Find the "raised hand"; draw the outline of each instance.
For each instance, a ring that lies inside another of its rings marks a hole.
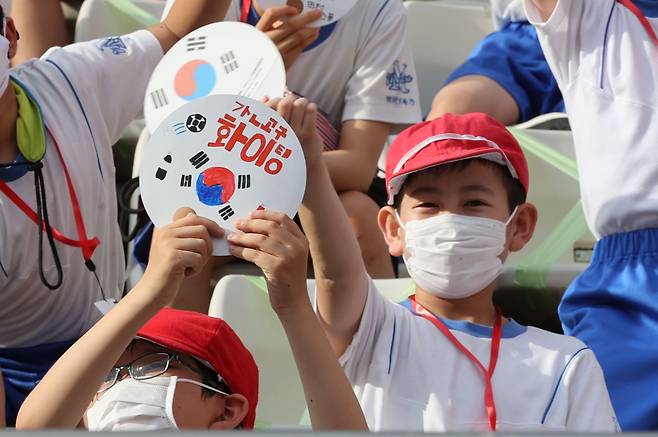
[[[174,222],[164,227],[155,230],[151,247],[149,263],[145,272],[144,277],[151,285],[150,289],[158,291],[158,295],[154,296],[163,306],[171,303],[178,293],[181,284],[184,278],[191,276],[201,271],[212,254],[213,246],[211,237],[224,238],[224,232],[218,224],[209,219],[198,216],[189,208],[181,208],[174,214]]]
[[[267,9],[257,24],[257,28],[267,34],[279,50],[283,58],[286,71],[291,67],[305,48],[316,40],[319,35],[319,28],[309,28],[308,25],[322,17],[322,12],[318,9],[306,12],[300,14],[296,8],[292,6],[281,6]]]
[[[248,220],[240,220],[235,223],[236,229],[243,233],[235,233],[228,236],[230,250],[232,255],[253,263],[262,269],[267,283],[272,307],[279,315],[288,311],[294,311],[309,305],[306,283],[308,256],[309,249],[307,240],[299,228],[289,217],[282,213],[267,211],[255,211],[250,214]]]
[[[298,138],[304,151],[307,168],[309,172],[319,164],[323,162],[323,142],[316,128],[317,113],[318,109],[316,103],[311,103],[308,99],[299,97],[292,94],[283,98],[278,98],[267,101],[266,105],[277,111],[290,125]]]

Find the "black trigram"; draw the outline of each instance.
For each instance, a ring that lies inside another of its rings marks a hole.
[[[160,167],[159,167],[157,171],[156,172],[156,178],[162,181],[166,178],[168,172],[164,169]],[[171,155],[167,154],[163,159],[167,164],[171,164],[173,160]]]
[[[246,189],[250,188],[251,184],[251,179],[249,174],[245,175],[238,175],[238,189]]]
[[[161,107],[168,105],[169,102],[168,102],[164,89],[161,88],[157,90],[150,93],[155,109],[159,109]]]
[[[187,46],[187,50],[188,52],[196,50],[204,50],[206,47],[206,36],[200,36],[198,37],[192,37],[188,38],[186,42]]]
[[[201,151],[189,159],[190,163],[197,169],[199,169],[209,162],[210,158],[208,156],[205,152]]]
[[[235,214],[233,209],[232,209],[231,205],[227,205],[223,207],[223,208],[219,210],[219,214],[221,218],[225,221],[229,219]]]
[[[230,51],[220,57],[220,59],[224,67],[226,74],[230,74],[231,73],[239,68],[239,64],[235,59],[234,51]]]
[[[191,187],[192,183],[192,176],[190,175],[181,175],[181,179],[180,184],[181,187]]]

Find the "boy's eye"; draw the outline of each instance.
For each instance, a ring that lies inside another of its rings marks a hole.
[[[435,208],[438,206],[434,203],[430,202],[421,202],[415,207],[420,208]]]
[[[472,199],[474,200],[470,200],[465,203],[465,206],[470,207],[476,207],[483,206],[487,206],[487,203],[481,200],[477,199]]]

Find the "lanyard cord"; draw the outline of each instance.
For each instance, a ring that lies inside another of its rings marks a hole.
[[[51,226],[47,209],[47,201],[45,185],[42,171],[43,165],[41,161],[37,163],[30,163],[30,170],[35,172],[36,212],[11,189],[6,182],[0,180],[0,190],[29,218],[39,227],[39,260],[40,276],[43,284],[50,290],[56,290],[61,286],[63,279],[63,272],[58,252],[54,240],[58,240],[63,244],[81,249],[85,265],[94,275],[99,286],[104,300],[105,294],[96,271],[96,267],[91,258],[93,253],[100,243],[97,237],[88,239],[78,200],[69,172],[58,144],[53,134],[47,129],[48,133],[52,139],[64,172],[70,197],[78,234],[78,241],[67,237],[55,228]],[[45,277],[43,261],[43,234],[45,230],[57,272],[57,279],[53,285]]]
[[[461,352],[479,369],[485,381],[484,403],[489,421],[489,426],[491,431],[495,431],[497,419],[495,403],[493,393],[492,379],[498,359],[500,344],[502,333],[502,316],[500,310],[496,307],[496,318],[494,323],[489,364],[488,369],[455,337],[442,321],[420,304],[416,302],[415,296],[411,296],[409,299],[412,305],[412,313],[429,321]]]
[[[252,0],[243,0],[242,3],[242,8],[241,13],[240,20],[243,24],[248,22],[249,13],[251,8]]]
[[[625,7],[637,17],[652,41],[658,45],[658,37],[653,27],[644,14],[639,8],[632,0],[617,0],[621,5]]]

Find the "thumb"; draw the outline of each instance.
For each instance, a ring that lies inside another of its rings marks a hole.
[[[196,215],[195,211],[192,209],[188,207],[181,207],[183,208],[179,208],[174,214],[174,218],[173,216],[174,221],[184,218],[191,214]]]

